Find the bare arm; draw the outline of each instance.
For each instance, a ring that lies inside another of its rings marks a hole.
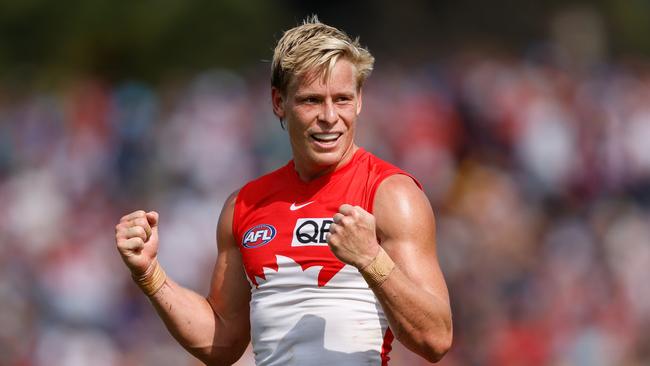
[[[220,217],[217,230],[218,255],[212,278],[211,290],[207,298],[179,285],[168,277],[160,289],[149,297],[156,310],[170,332],[179,343],[193,355],[209,365],[230,365],[240,358],[250,340],[248,307],[250,296],[249,283],[245,280],[241,259],[232,231],[232,220],[235,195],[231,195],[225,204]],[[122,257],[135,277],[146,276],[157,264],[156,256],[158,243],[157,225],[158,221],[157,214],[152,212],[146,214],[141,210],[124,217],[116,228],[117,245]]]
[[[409,177],[402,175],[388,177],[378,188],[374,204],[374,216],[359,207],[343,205],[334,219],[336,224],[330,242],[333,252],[343,261],[362,269],[372,262],[381,250],[377,238],[395,266],[380,285],[370,284],[387,316],[389,324],[399,341],[416,353],[432,362],[440,360],[451,346],[452,336],[451,313],[447,288],[439,266],[436,253],[434,216],[427,198]]]

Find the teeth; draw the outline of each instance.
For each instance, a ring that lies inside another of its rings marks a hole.
[[[312,137],[318,140],[325,141],[332,141],[337,139],[340,135],[339,133],[320,133],[318,134],[312,134]]]

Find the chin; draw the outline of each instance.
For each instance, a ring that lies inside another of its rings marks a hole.
[[[342,160],[343,156],[342,152],[338,151],[333,151],[331,152],[313,152],[310,154],[313,162],[318,166],[323,167],[327,167],[332,166],[338,164]]]

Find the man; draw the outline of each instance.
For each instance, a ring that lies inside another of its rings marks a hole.
[[[339,30],[321,23],[315,17],[286,32],[276,46],[272,67],[272,102],[274,112],[287,127],[294,159],[278,170],[249,183],[229,197],[222,210],[217,227],[218,254],[209,295],[205,298],[179,285],[166,276],[157,260],[158,239],[158,213],[137,211],[123,217],[116,227],[117,248],[136,282],[148,296],[170,332],[184,348],[207,364],[228,365],[239,359],[251,339],[257,365],[386,365],[393,335],[408,348],[432,362],[439,360],[449,349],[452,337],[451,316],[447,289],[436,258],[434,218],[429,202],[413,177],[358,147],[354,142],[357,119],[362,107],[362,86],[375,61],[368,51]]]

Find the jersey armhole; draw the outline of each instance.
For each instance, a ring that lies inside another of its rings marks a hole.
[[[412,175],[404,171],[400,170],[391,170],[382,173],[375,181],[372,186],[368,204],[368,212],[372,214],[374,209],[374,199],[377,191],[381,183],[387,178],[391,176],[400,174],[411,178],[421,191],[423,189],[421,183]]]

